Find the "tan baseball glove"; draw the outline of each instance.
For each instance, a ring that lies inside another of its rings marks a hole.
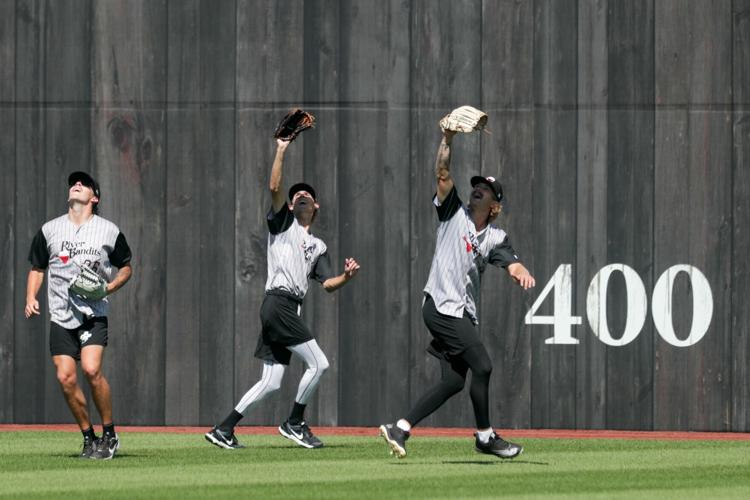
[[[455,109],[450,113],[441,119],[439,123],[442,130],[449,130],[457,132],[469,133],[475,130],[480,130],[484,128],[488,120],[488,115],[482,111],[467,105]]]

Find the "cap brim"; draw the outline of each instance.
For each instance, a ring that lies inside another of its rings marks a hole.
[[[288,194],[291,201],[296,193],[300,191],[306,191],[312,196],[313,200],[317,200],[316,192],[313,187],[308,184],[304,183],[297,183],[291,187]]]
[[[496,201],[502,200],[502,195],[498,196],[497,192],[496,192],[492,182],[488,179],[482,176],[473,176],[470,181],[472,187],[475,187],[478,183],[483,183],[489,186],[494,194]]]
[[[96,184],[94,180],[90,175],[85,172],[79,171],[70,174],[68,178],[68,185],[72,186],[80,181],[83,185],[91,187],[95,186]]]

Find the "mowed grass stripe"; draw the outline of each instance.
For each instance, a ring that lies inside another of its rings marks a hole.
[[[703,496],[750,497],[750,455],[746,442],[704,442],[525,439],[526,453],[514,461],[503,461],[474,453],[471,438],[416,438],[409,442],[410,457],[399,461],[388,456],[384,443],[376,437],[326,437],[326,449],[305,451],[276,436],[244,436],[248,449],[225,452],[206,443],[200,435],[130,433],[122,435],[122,454],[112,462],[81,461],[75,458],[79,436],[69,433],[43,432],[0,433],[0,494],[25,496],[96,496],[106,492],[107,497],[196,497],[246,495],[262,498],[314,497],[337,498],[345,497],[372,498],[402,497],[419,498],[476,498],[503,495],[554,497],[562,495],[596,497],[627,493],[638,496],[682,494],[676,497]]]

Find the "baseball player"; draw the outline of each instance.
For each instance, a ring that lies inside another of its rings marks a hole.
[[[442,375],[440,381],[428,390],[405,416],[394,423],[380,426],[380,433],[396,456],[402,458],[406,456],[405,442],[409,437],[411,428],[435,411],[451,397],[463,389],[468,371],[472,371],[470,394],[476,420],[475,448],[478,452],[495,455],[502,458],[512,458],[521,453],[523,447],[506,441],[496,434],[490,424],[488,394],[492,362],[477,332],[478,319],[477,312],[482,274],[488,264],[505,268],[513,280],[526,289],[535,286],[535,280],[519,260],[505,232],[491,223],[500,214],[503,192],[501,184],[493,177],[474,176],[471,180],[472,189],[467,206],[461,201],[450,173],[451,144],[455,131],[444,130],[436,161],[437,192],[433,200],[439,221],[435,251],[427,283],[424,289],[423,318],[433,338],[427,352],[439,358]]]
[[[281,435],[306,448],[318,448],[324,445],[312,432],[304,420],[304,411],[329,363],[307,326],[302,321],[300,316],[309,278],[320,282],[327,292],[333,292],[345,284],[356,275],[361,266],[352,258],[345,259],[343,274],[333,276],[325,242],[310,234],[310,229],[319,209],[316,193],[310,185],[302,183],[294,184],[288,192],[290,202],[286,201],[282,189],[282,170],[284,154],[291,141],[278,139],[276,153],[270,176],[270,189],[272,197],[272,208],[267,217],[269,232],[267,252],[268,272],[264,299],[260,313],[262,332],[258,340],[255,356],[264,361],[261,378],[242,398],[225,420],[205,434],[206,439],[217,446],[226,449],[242,448],[234,434],[234,427],[248,410],[278,389],[293,353],[306,364],[306,369],[301,379],[290,417],[277,428]]]
[[[102,373],[103,354],[108,340],[108,295],[122,287],[131,277],[131,251],[124,236],[115,224],[97,215],[97,207],[101,197],[98,183],[85,172],[73,172],[68,178],[68,213],[45,223],[33,239],[29,254],[29,260],[32,266],[28,276],[25,311],[26,319],[40,314],[39,302],[36,297],[44,281],[45,271],[48,275],[48,305],[51,318],[50,331],[50,351],[60,385],[66,401],[83,434],[83,445],[80,458],[111,459],[119,447],[119,440],[113,422],[110,386]],[[75,281],[84,266],[93,270],[101,281],[101,292],[96,299],[83,298],[70,291],[71,283]],[[95,434],[88,415],[86,399],[77,380],[76,367],[78,360],[90,386],[94,402],[102,420],[103,434],[99,439]]]

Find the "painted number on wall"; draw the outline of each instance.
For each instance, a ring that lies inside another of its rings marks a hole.
[[[686,347],[696,344],[707,332],[713,313],[713,300],[710,284],[701,271],[691,265],[675,265],[666,270],[656,282],[651,300],[652,319],[659,335],[668,343],[677,347]],[[607,346],[624,346],[636,339],[645,324],[648,306],[648,300],[643,282],[635,270],[625,264],[609,264],[601,269],[591,280],[587,293],[586,308],[588,322],[595,336]],[[544,340],[546,344],[578,344],[579,340],[573,337],[573,326],[582,324],[582,317],[572,315],[573,288],[571,264],[561,264],[546,285],[526,315],[525,322],[531,325],[554,325],[553,336]],[[676,276],[682,272],[687,273],[691,284],[693,301],[692,308],[693,312],[691,328],[687,338],[681,340],[675,332],[672,319],[672,291]],[[607,289],[610,276],[615,272],[620,272],[625,279],[627,302],[626,324],[622,335],[618,338],[613,337],[607,324]],[[536,315],[538,310],[554,288],[553,303],[554,312],[552,316]]]

